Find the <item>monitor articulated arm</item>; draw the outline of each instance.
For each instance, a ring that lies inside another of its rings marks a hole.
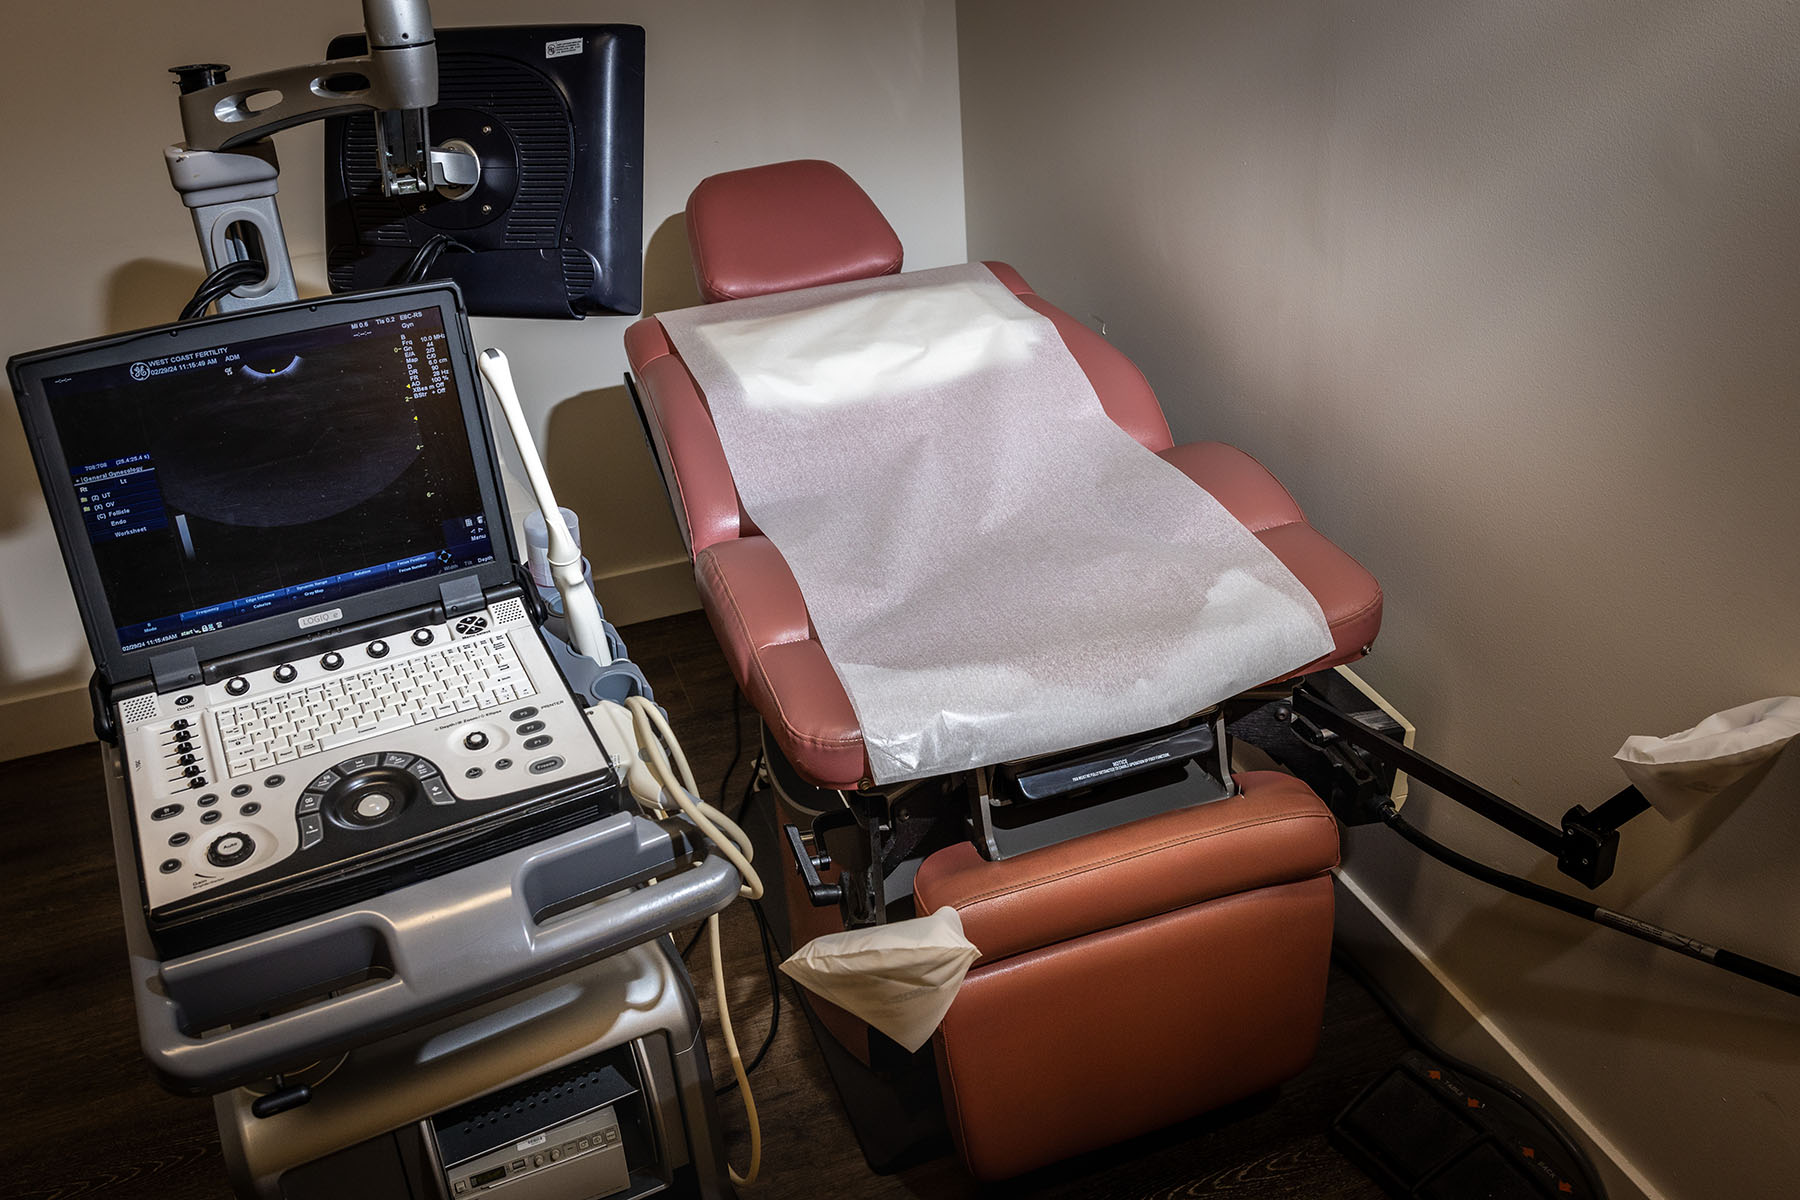
[[[471,191],[479,179],[479,164],[472,150],[460,144],[431,147],[426,110],[437,101],[438,83],[434,33],[427,0],[363,0],[368,49],[366,55],[271,71],[227,81],[225,65],[201,64],[171,68],[178,78],[184,142],[164,151],[172,183],[192,212],[207,272],[234,261],[257,258],[267,266],[263,280],[238,288],[218,301],[222,312],[298,299],[275,200],[279,167],[268,136],[285,128],[334,115],[374,110],[384,193],[391,195],[415,194],[434,189],[454,199]]]

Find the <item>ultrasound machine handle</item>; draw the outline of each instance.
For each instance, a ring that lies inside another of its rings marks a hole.
[[[738,872],[716,852],[683,869],[691,851],[679,834],[641,816],[622,812],[563,835],[390,893],[373,901],[178,959],[158,961],[150,944],[132,871],[120,872],[141,1046],[163,1085],[183,1094],[211,1094],[299,1068],[580,964],[621,951],[722,910],[738,895]],[[131,832],[113,759],[109,776],[116,848],[131,854]],[[562,915],[541,919],[536,915],[577,903],[596,888],[615,893]]]

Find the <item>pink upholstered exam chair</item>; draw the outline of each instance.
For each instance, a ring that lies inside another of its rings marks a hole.
[[[1231,773],[1220,710],[1144,736],[1186,738],[1190,761],[1101,794],[1057,793],[1032,805],[1022,792],[1055,777],[1057,762],[1033,761],[887,789],[874,788],[854,710],[818,639],[792,572],[743,508],[701,390],[654,316],[631,326],[625,339],[635,386],[710,619],[740,687],[761,716],[779,823],[795,827],[784,898],[794,947],[823,932],[955,906],[980,954],[933,1042],[948,1128],[967,1168],[980,1179],[1004,1178],[1171,1123],[1271,1087],[1308,1063],[1318,1039],[1331,934],[1336,825],[1320,800],[1298,780],[1277,773]],[[794,161],[716,175],[701,182],[688,201],[687,229],[700,289],[709,303],[900,272],[903,248],[874,202],[840,169],[822,161]],[[1365,569],[1314,529],[1284,487],[1247,453],[1217,442],[1177,444],[1144,376],[1102,337],[1039,297],[1009,265],[986,263],[998,281],[1055,326],[1112,420],[1211,494],[1283,562],[1320,603],[1335,646],[1295,675],[1353,661],[1367,651],[1381,626],[1382,592]],[[897,1048],[848,1014],[816,1001],[813,1014],[856,1059],[892,1059]],[[1107,746],[1069,749],[1073,756],[1121,753]]]

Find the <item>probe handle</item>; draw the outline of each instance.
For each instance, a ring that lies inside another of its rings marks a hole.
[[[495,395],[518,450],[534,495],[545,519],[548,536],[548,560],[554,580],[563,599],[564,613],[574,650],[606,667],[612,660],[597,601],[582,572],[580,551],[562,516],[523,414],[505,353],[492,347],[482,350],[477,360],[480,372]]]

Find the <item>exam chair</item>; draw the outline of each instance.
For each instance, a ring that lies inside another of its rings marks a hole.
[[[743,508],[701,392],[657,320],[646,316],[626,332],[635,389],[694,568],[701,599],[739,685],[763,719],[766,765],[776,784],[778,820],[802,828],[839,809],[861,813],[895,839],[877,897],[898,915],[954,906],[979,954],[932,1047],[952,1137],[967,1169],[981,1179],[1001,1179],[1170,1124],[1275,1086],[1310,1061],[1320,1029],[1332,919],[1331,868],[1337,864],[1337,827],[1322,802],[1295,778],[1261,771],[1236,774],[1234,795],[1101,828],[1004,858],[968,837],[968,822],[940,821],[921,833],[912,814],[957,785],[914,788],[880,808],[853,709],[816,635],[792,573]],[[903,247],[876,205],[841,169],[820,161],[794,161],[716,175],[701,182],[687,202],[687,231],[701,293],[711,303],[900,272]],[[1012,267],[986,263],[1002,284],[1053,323],[1114,422],[1209,492],[1275,554],[1320,601],[1334,649],[1295,675],[1350,662],[1368,651],[1381,625],[1382,592],[1365,569],[1311,527],[1286,489],[1248,454],[1218,442],[1175,443],[1154,394],[1137,368],[1099,335],[1039,297]],[[785,873],[789,927],[795,947],[859,915],[844,905],[821,905],[843,877],[824,854]],[[814,1011],[849,1052],[868,1062],[880,1034],[821,1001]]]

